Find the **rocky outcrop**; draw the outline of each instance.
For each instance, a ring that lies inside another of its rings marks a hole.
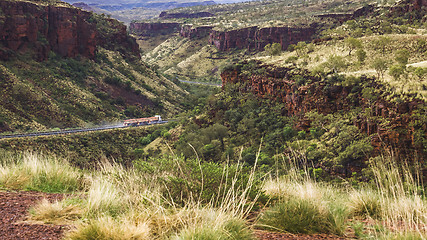
[[[191,25],[184,25],[183,27],[182,25],[180,32],[180,36],[192,39],[201,38],[203,38],[209,36],[210,33],[213,28],[212,26],[204,26],[194,27]]]
[[[16,51],[25,51],[29,49],[34,50],[37,59],[41,61],[47,59],[49,51],[53,51],[62,56],[67,57],[76,57],[78,54],[94,60],[97,47],[100,46],[108,48],[111,43],[118,44],[124,44],[126,48],[130,49],[134,55],[139,56],[139,51],[135,40],[130,39],[126,32],[126,27],[114,20],[98,19],[94,18],[92,13],[75,8],[69,7],[40,5],[28,2],[18,1],[0,1],[0,8],[1,12],[0,19],[0,42],[2,46],[0,52],[0,59],[7,59]],[[100,33],[97,27],[97,21],[103,21],[115,30],[110,34]],[[108,42],[108,45],[102,44]]]
[[[388,12],[389,17],[402,17],[411,21],[427,21],[427,0],[403,0],[398,2],[390,9],[389,14]]]
[[[180,24],[178,23],[160,23],[162,22],[156,23],[141,23],[135,22],[130,24],[130,32],[142,36],[153,36],[170,34],[176,32],[178,32],[180,28]]]
[[[349,13],[331,13],[315,15],[318,18],[322,21],[331,20],[332,20],[339,23],[343,23],[346,21],[358,18],[362,16],[366,16],[371,13],[375,11],[375,6],[371,4],[372,5],[367,5],[359,8],[354,11],[355,12]]]
[[[361,109],[360,115],[354,120],[354,124],[363,132],[371,136],[371,143],[378,154],[385,147],[390,147],[402,154],[413,154],[413,150],[422,157],[427,155],[415,138],[427,138],[427,127],[425,122],[415,128],[416,117],[412,115],[422,107],[426,107],[426,103],[422,100],[402,101],[398,103],[393,103],[378,95],[376,99],[366,99],[361,92],[362,86],[345,86],[334,84],[311,74],[305,69],[281,68],[270,66],[259,66],[251,69],[250,74],[243,73],[241,66],[226,69],[221,74],[223,87],[229,84],[240,83],[240,91],[251,92],[261,98],[266,98],[285,103],[285,108],[281,110],[284,115],[299,117],[299,125],[300,130],[308,130],[310,123],[304,118],[304,114],[314,110],[322,114],[328,114],[340,111],[344,112],[357,108]],[[365,88],[377,89],[381,92],[386,92],[385,87],[374,79],[362,77],[361,82]],[[305,83],[296,83],[295,76],[304,77]],[[264,72],[258,75],[257,72]],[[382,123],[379,119],[383,119]]]
[[[93,13],[94,9],[92,7],[83,2],[79,2],[77,3],[73,3],[72,5],[77,8],[79,8],[86,11],[92,11]]]
[[[186,13],[169,13],[165,11],[164,11],[160,13],[159,18],[165,19],[178,18],[197,18],[210,17],[214,16],[214,14],[207,12]]]
[[[272,27],[264,28],[252,27],[228,31],[211,31],[209,40],[210,44],[215,45],[220,51],[228,51],[234,49],[263,50],[267,44],[276,43],[280,43],[283,50],[287,49],[290,44],[295,44],[301,41],[311,41],[317,29],[316,25],[314,24],[310,26],[300,27]]]

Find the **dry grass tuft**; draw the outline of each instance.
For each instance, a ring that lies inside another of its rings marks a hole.
[[[83,213],[82,209],[78,206],[74,205],[68,205],[61,201],[56,201],[52,203],[47,200],[48,199],[44,199],[33,207],[30,211],[31,215],[29,221],[40,221],[46,224],[50,224],[65,225],[70,224],[74,221],[81,217],[82,213]]]
[[[147,240],[152,239],[150,236],[150,230],[147,224],[142,222],[135,222],[128,219],[119,220],[115,220],[110,217],[101,217],[96,219],[88,221],[90,223],[84,223],[80,225],[74,230],[67,233],[65,239],[72,240],[97,240],[101,239],[118,240]]]

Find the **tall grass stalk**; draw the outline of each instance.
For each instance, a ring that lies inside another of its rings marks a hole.
[[[397,164],[393,156],[387,157],[380,157],[373,159],[370,163],[372,171],[375,177],[377,187],[379,194],[379,199],[381,203],[383,211],[382,210],[381,218],[386,226],[396,232],[404,234],[409,232],[415,232],[421,235],[426,234],[427,228],[427,205],[425,200],[419,192],[423,188],[419,173],[419,169],[411,169],[407,163],[401,164]]]

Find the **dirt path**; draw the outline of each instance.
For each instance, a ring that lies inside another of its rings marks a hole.
[[[0,239],[11,240],[44,239],[48,240],[61,239],[63,231],[67,228],[63,226],[32,224],[22,223],[28,213],[29,208],[44,198],[54,201],[56,199],[61,199],[63,195],[59,194],[49,194],[33,192],[0,192]]]

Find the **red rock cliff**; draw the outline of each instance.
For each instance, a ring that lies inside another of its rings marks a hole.
[[[266,98],[285,103],[286,109],[283,109],[284,115],[300,117],[300,128],[307,131],[310,126],[304,118],[304,114],[314,110],[323,114],[328,114],[340,111],[346,111],[356,108],[362,108],[360,115],[354,121],[354,125],[364,132],[371,136],[371,144],[375,147],[377,154],[386,147],[392,147],[400,153],[409,154],[414,150],[422,157],[427,155],[422,146],[418,146],[415,140],[415,132],[423,132],[424,137],[427,138],[427,127],[425,123],[416,130],[413,124],[416,120],[411,114],[427,104],[421,100],[415,100],[407,102],[393,103],[388,101],[381,97],[372,102],[364,98],[360,92],[354,93],[354,86],[346,87],[330,83],[317,77],[313,76],[306,70],[299,70],[288,68],[282,68],[263,66],[262,68],[266,70],[266,74],[260,75],[255,73],[249,75],[243,74],[239,68],[229,69],[221,73],[223,85],[241,83],[241,91],[248,92],[252,92],[260,98]],[[374,89],[385,91],[385,87],[373,79],[363,78],[362,83]],[[300,86],[293,80],[295,75],[304,76],[308,84]],[[369,108],[371,116],[369,120],[363,112]],[[387,124],[381,124],[374,119],[381,117]]]
[[[183,27],[182,25],[180,32],[180,36],[192,39],[199,38],[203,38],[209,35],[213,27],[211,26],[204,26],[194,27],[191,25],[184,25]]]
[[[237,48],[237,49],[264,50],[264,48],[267,44],[276,43],[280,43],[284,51],[291,44],[295,44],[301,41],[311,41],[316,29],[316,25],[311,26],[301,27],[274,27],[264,28],[252,27],[228,31],[211,31],[210,35],[209,42],[217,47],[220,51],[226,51]]]
[[[397,2],[390,10],[388,15],[391,17],[403,17],[408,19],[412,21],[427,21],[427,0],[404,0]]]
[[[122,29],[118,29],[116,33],[123,34],[123,36],[111,35],[100,34],[96,23],[93,19],[92,13],[75,8],[70,7],[50,6],[40,5],[28,2],[14,1],[0,1],[0,43],[4,46],[0,48],[0,58],[6,59],[12,54],[9,50],[16,51],[24,51],[28,49],[34,49],[38,60],[45,60],[51,50],[65,57],[73,57],[80,55],[93,59],[98,46],[106,47],[101,43],[112,42],[119,44],[125,44],[134,54],[139,56],[139,51],[137,47],[135,50],[136,42],[132,43],[132,39],[128,39],[126,31],[126,27],[122,25]],[[111,23],[116,20],[105,20]],[[112,39],[103,39],[106,37],[112,37]]]

